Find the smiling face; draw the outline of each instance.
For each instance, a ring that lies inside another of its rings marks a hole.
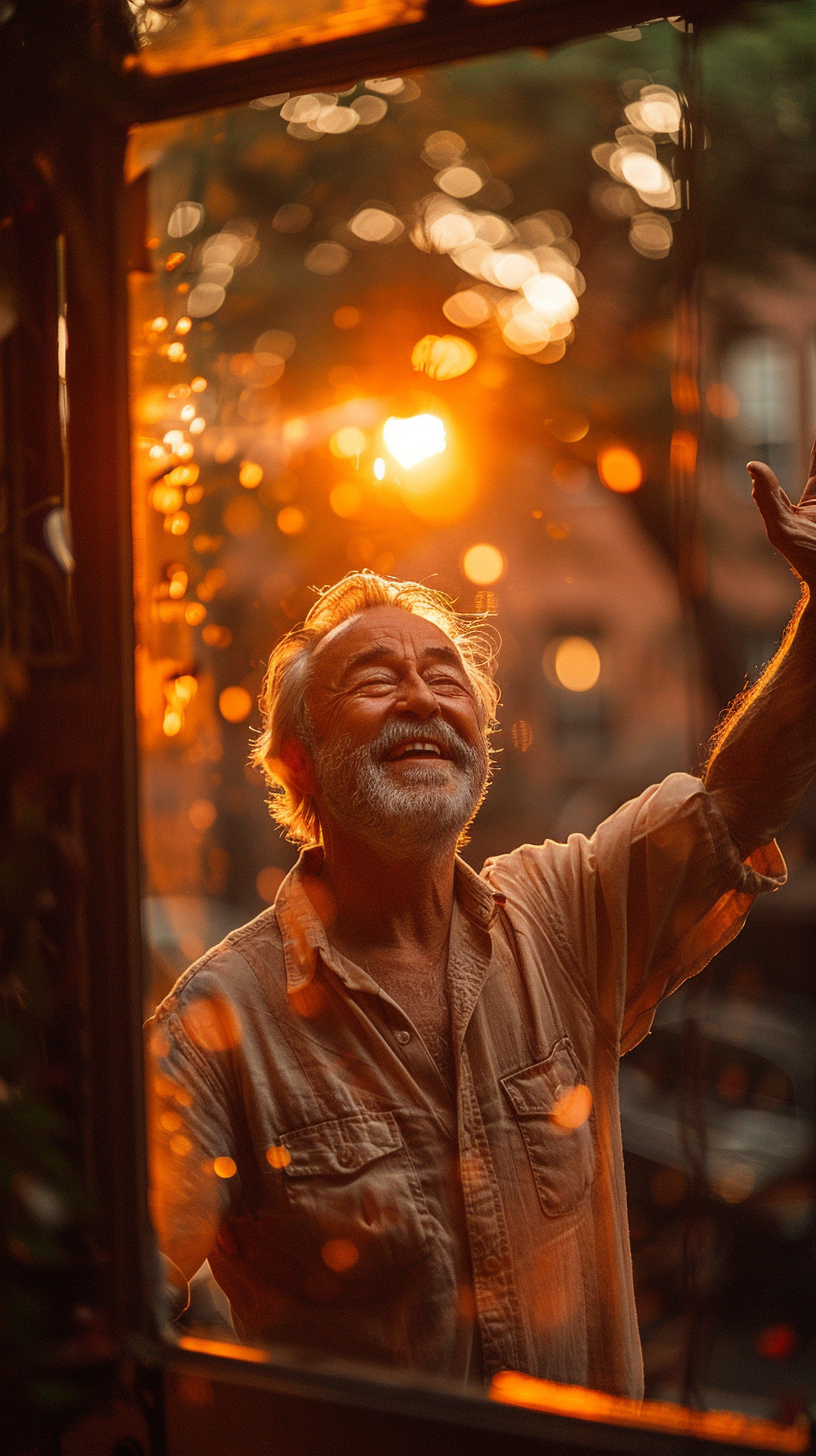
[[[314,782],[311,788],[325,832],[328,819],[380,847],[391,856],[446,854],[474,814],[486,788],[488,764],[481,705],[454,644],[435,624],[400,608],[388,606],[368,609],[331,631],[314,651],[306,699],[313,732],[308,746]]]

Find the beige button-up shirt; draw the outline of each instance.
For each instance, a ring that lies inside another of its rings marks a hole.
[[[456,1106],[412,1021],[366,972],[331,949],[320,915],[320,851],[307,852],[282,885],[274,906],[213,949],[183,975],[151,1022],[155,1075],[154,1210],[163,1247],[186,1272],[205,1255],[231,1303],[236,1330],[243,1338],[429,1372],[480,1384],[505,1367],[637,1398],[642,1392],[642,1366],[633,1300],[617,1092],[618,1058],[648,1032],[657,1003],[705,965],[739,929],[755,893],[783,883],[785,866],[774,844],[742,863],[717,807],[698,780],[677,773],[620,808],[591,837],[524,847],[488,862],[480,876],[458,861],[447,979],[457,1076]]]

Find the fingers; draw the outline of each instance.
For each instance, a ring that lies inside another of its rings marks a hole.
[[[762,462],[752,461],[747,464],[748,473],[752,481],[752,493],[762,517],[769,535],[784,521],[787,512],[792,506],[771,468]]]

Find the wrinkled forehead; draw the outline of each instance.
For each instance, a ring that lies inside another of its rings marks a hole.
[[[351,661],[361,653],[381,648],[384,656],[389,655],[411,662],[419,661],[425,655],[441,653],[449,654],[466,673],[466,668],[456,647],[449,636],[432,622],[402,608],[388,605],[368,608],[339,624],[323,637],[312,653],[310,677],[312,684],[327,683],[338,678]]]

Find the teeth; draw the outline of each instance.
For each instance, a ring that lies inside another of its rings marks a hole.
[[[442,757],[438,744],[422,741],[410,741],[402,746],[395,756],[398,760],[412,753],[420,752],[430,756]]]

